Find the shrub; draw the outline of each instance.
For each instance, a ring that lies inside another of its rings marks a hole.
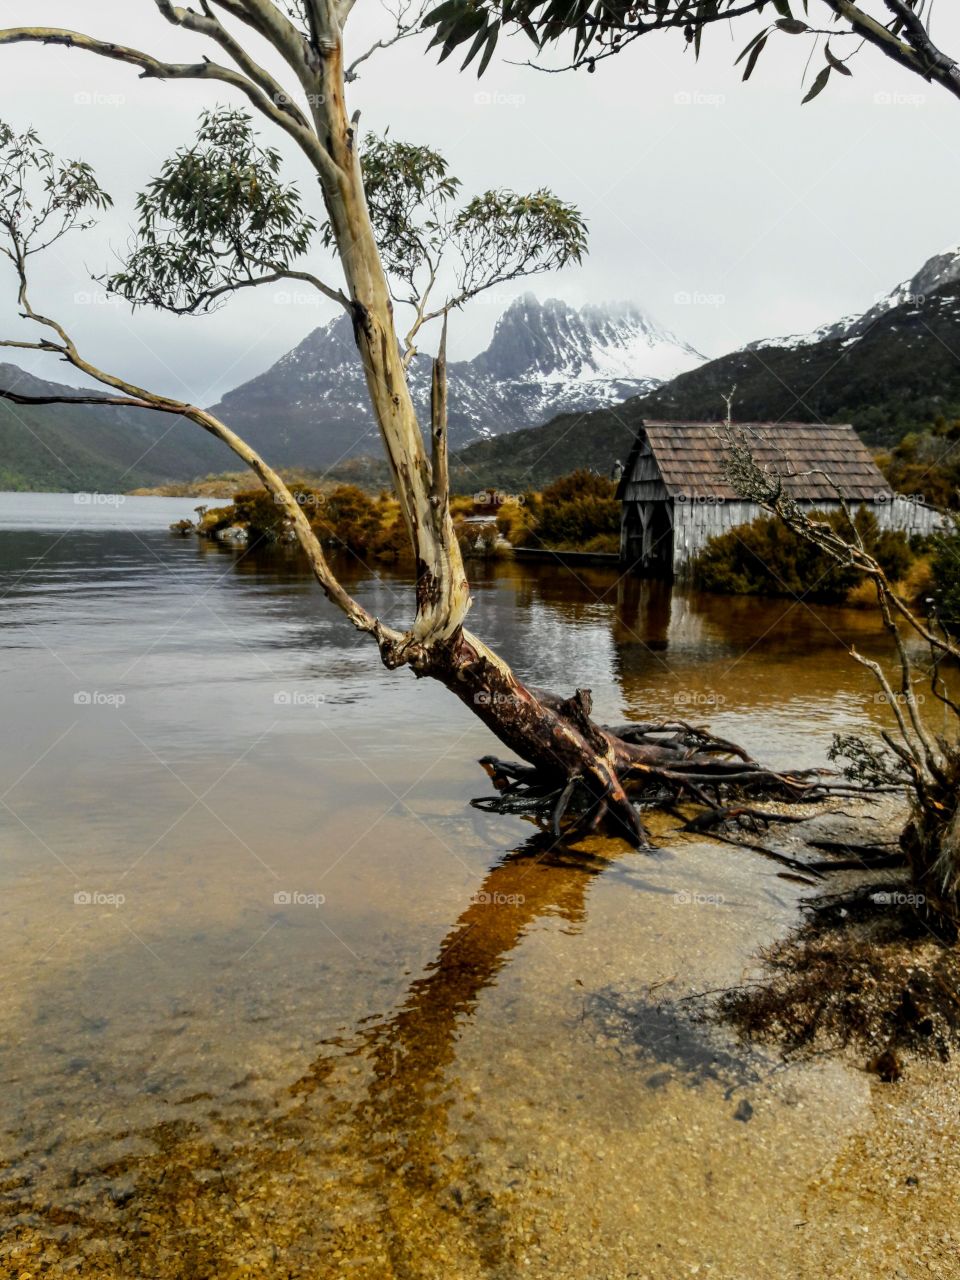
[[[347,549],[360,556],[373,552],[373,547],[384,534],[384,498],[374,499],[356,485],[340,485],[327,493],[310,522],[321,541],[328,545]]]
[[[534,532],[535,539],[542,546],[560,549],[582,549],[602,537],[604,548],[618,549],[621,513],[615,483],[609,479],[587,470],[578,470],[551,483],[542,492],[538,517]]]
[[[928,428],[911,431],[888,453],[877,457],[878,464],[894,490],[900,493],[919,496],[931,505],[956,509],[960,503],[960,459],[955,445],[960,436],[960,420],[940,416]]]
[[[284,509],[267,490],[260,489],[238,493],[234,497],[233,522],[247,525],[250,542],[255,540],[278,541],[282,538],[288,518]]]
[[[499,534],[514,546],[530,546],[536,541],[536,531],[540,518],[542,507],[541,494],[531,491],[522,495],[522,501],[516,501],[502,505],[497,512],[496,523]]]
[[[853,568],[842,566],[806,540],[795,535],[775,516],[761,516],[751,523],[710,539],[692,566],[693,583],[703,590],[724,594],[767,595],[792,595],[825,602],[842,602],[861,577]],[[856,513],[855,524],[867,550],[876,557],[892,582],[906,577],[914,558],[907,537],[899,531],[880,531],[874,514],[863,507]],[[849,533],[849,524],[843,512],[811,512],[813,519],[825,520],[840,532]]]
[[[960,632],[960,532],[955,531],[938,539],[931,563],[931,591],[936,604],[938,618],[946,629],[953,634]]]

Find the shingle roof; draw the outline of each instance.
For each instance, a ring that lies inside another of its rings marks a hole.
[[[890,487],[851,425],[780,422],[776,423],[735,423],[736,428],[745,433],[758,464],[784,476],[784,487],[794,498],[804,501],[837,500],[836,485],[846,499],[860,501],[883,500],[890,495]],[[669,496],[707,496],[731,500],[739,497],[728,482],[723,470],[724,449],[716,422],[686,422],[648,421],[642,424],[624,471],[618,495],[623,496],[644,441],[648,441]]]

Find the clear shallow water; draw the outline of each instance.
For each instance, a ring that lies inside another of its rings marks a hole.
[[[5,1216],[0,1275],[68,1274],[71,1258],[101,1276],[600,1277],[685,1275],[702,1265],[721,1277],[796,1275],[797,1237],[750,1188],[765,1177],[802,1188],[864,1120],[866,1085],[837,1065],[771,1073],[774,1064],[729,1045],[719,1068],[702,1069],[716,1050],[644,1013],[652,993],[676,995],[738,981],[758,948],[793,922],[799,889],[745,852],[674,836],[652,857],[595,838],[578,859],[532,839],[529,825],[470,808],[487,783],[475,761],[497,745],[445,690],[387,671],[315,590],[296,558],[263,558],[171,536],[165,527],[197,505],[191,499],[79,504],[65,495],[0,495],[0,681],[5,731],[0,739],[0,1211]],[[678,715],[711,724],[775,763],[822,763],[832,733],[883,711],[843,643],[883,652],[867,615],[780,602],[697,600],[605,571],[507,565],[476,570],[473,626],[534,683],[562,690],[589,684],[602,719]],[[341,571],[368,609],[402,622],[410,594],[404,573],[352,564]],[[732,1119],[742,1095],[756,1108],[749,1126]],[[758,1270],[778,1248],[783,1270]]]

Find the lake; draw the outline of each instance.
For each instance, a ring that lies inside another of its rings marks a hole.
[[[477,761],[498,745],[446,690],[382,668],[376,653],[325,600],[296,556],[227,549],[167,531],[197,500],[0,494],[0,680],[5,730],[0,741],[0,1217],[0,1275],[128,1277],[574,1278],[585,1280],[849,1276],[899,1243],[859,1205],[887,1165],[862,1144],[877,1127],[876,1085],[847,1061],[790,1064],[683,1016],[683,997],[735,983],[755,971],[758,951],[793,925],[804,888],[752,853],[659,828],[662,847],[651,855],[593,836],[574,854],[537,839],[529,823],[470,807],[490,786]],[[776,765],[823,764],[833,734],[884,717],[867,674],[845,657],[846,644],[880,656],[884,644],[869,613],[783,601],[704,599],[606,570],[500,563],[474,567],[472,627],[533,683],[566,692],[590,686],[600,720],[678,716],[709,724]],[[407,572],[352,562],[338,566],[350,590],[377,615],[404,624],[412,595]]]

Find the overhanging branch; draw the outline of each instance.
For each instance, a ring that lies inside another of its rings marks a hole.
[[[237,70],[208,61],[190,64],[165,62],[137,49],[92,37],[72,30],[46,27],[24,27],[0,30],[0,45],[31,43],[56,45],[83,50],[140,68],[141,78],[213,80],[227,84],[242,91],[259,112],[277,124],[293,138],[323,176],[330,180],[336,177],[336,166],[312,130],[298,122],[304,118],[298,110],[290,110],[290,104],[274,102],[261,87]]]

